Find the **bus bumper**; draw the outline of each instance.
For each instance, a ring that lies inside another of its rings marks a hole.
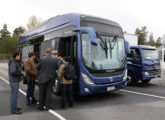
[[[122,88],[126,87],[127,83],[127,80],[122,80],[122,81],[109,84],[94,85],[87,85],[81,88],[80,93],[81,96],[89,95],[103,93],[110,91],[118,90]]]
[[[157,78],[161,77],[161,71],[155,71],[153,72],[148,72],[148,74],[146,75],[143,73],[142,81],[149,80],[150,79]]]

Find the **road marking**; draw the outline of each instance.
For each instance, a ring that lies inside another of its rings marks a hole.
[[[59,118],[61,120],[66,120],[66,119],[56,112],[54,110],[50,109],[49,111],[48,109],[48,112]],[[1,79],[8,84],[9,84],[9,81],[0,76],[0,80]],[[26,96],[26,94],[23,90],[19,89],[19,93],[20,92],[24,95]]]
[[[126,90],[120,89],[122,90],[118,90],[124,92],[131,93],[139,95],[147,96],[156,98],[165,99],[165,97],[161,96],[160,96],[149,94],[138,92]]]
[[[62,120],[66,120],[66,119],[51,109],[48,111],[57,117]]]

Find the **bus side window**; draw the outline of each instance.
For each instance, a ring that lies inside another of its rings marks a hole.
[[[40,59],[40,45],[42,44],[35,44],[34,47],[34,51],[36,56],[35,61],[35,63],[38,63]]]
[[[55,51],[58,51],[59,47],[59,42],[60,38],[56,38],[55,41],[55,49],[54,47]]]
[[[165,49],[164,51],[164,63],[165,61]]]

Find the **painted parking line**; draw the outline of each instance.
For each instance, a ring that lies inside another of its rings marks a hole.
[[[51,109],[47,111],[52,114],[61,120],[67,120],[65,118],[53,110]],[[9,83],[9,81],[0,76],[0,79],[7,83],[8,85]],[[23,90],[19,89],[19,92],[26,96],[26,94]]]
[[[118,90],[120,91],[128,93],[136,94],[139,95],[151,97],[162,99],[165,99],[165,97],[161,96],[160,96],[149,94],[138,92],[128,90],[120,89],[122,90]]]

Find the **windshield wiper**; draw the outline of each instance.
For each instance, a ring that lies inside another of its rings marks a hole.
[[[117,41],[117,37],[119,36],[115,35],[113,38],[112,42],[111,42],[109,38],[110,51],[110,56],[112,60],[112,49],[114,49],[114,47]],[[113,42],[114,42],[113,46],[112,43]]]
[[[114,42],[113,47],[112,45],[111,49],[114,49],[114,47],[117,41],[118,35],[115,35],[113,38],[112,42]]]
[[[125,57],[124,55],[120,62],[120,66],[121,66],[125,63],[126,59],[126,55]]]
[[[98,38],[99,38],[101,42],[100,41],[100,45],[105,52],[106,56],[106,59],[108,57],[107,54],[108,47],[107,46],[107,42],[105,38],[105,41],[103,40],[99,34],[96,34]]]
[[[112,42],[111,41],[109,38],[109,42],[110,54],[111,60],[112,58],[112,49],[114,49],[114,47],[117,41],[117,37],[119,36],[115,35],[113,38]],[[113,46],[112,43],[113,42],[114,42]]]

